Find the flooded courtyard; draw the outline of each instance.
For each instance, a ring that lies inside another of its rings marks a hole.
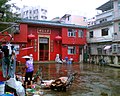
[[[66,91],[68,92],[59,92],[48,90],[44,90],[43,92],[43,96],[120,96],[120,70],[119,68],[115,68],[107,66],[101,66],[94,64],[60,64],[36,64],[35,66],[35,70],[37,70],[39,66],[40,67],[42,68],[42,73],[41,75],[43,80],[57,79],[58,78],[64,76],[68,76],[70,73],[77,72],[76,78],[75,78],[74,82],[73,82],[71,87]]]

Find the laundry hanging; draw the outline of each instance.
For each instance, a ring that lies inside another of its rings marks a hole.
[[[10,78],[14,78],[15,71],[16,67],[16,60],[15,53],[13,49],[13,47],[10,43],[8,44],[7,44],[1,47],[1,51],[3,52],[2,63],[2,69],[3,77],[5,78],[9,77]]]

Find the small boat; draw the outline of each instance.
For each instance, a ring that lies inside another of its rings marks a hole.
[[[40,83],[41,88],[46,89],[50,89],[56,91],[66,91],[66,89],[68,89],[72,84],[74,80],[77,73],[73,73],[71,74],[67,77],[61,77],[55,80],[42,80],[41,85]]]

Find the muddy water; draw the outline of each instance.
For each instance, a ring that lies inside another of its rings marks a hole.
[[[67,76],[71,73],[76,72],[78,73],[72,85],[67,91],[68,92],[57,92],[49,90],[44,90],[43,92],[43,96],[120,96],[120,68],[115,68],[107,66],[101,66],[93,64],[74,64],[70,65],[62,64],[35,64],[34,66],[35,70],[35,74],[39,67],[42,68],[42,79],[45,80],[56,79],[62,76]],[[20,65],[20,69],[18,66],[17,71],[19,72],[23,72],[21,67]]]
[[[57,92],[49,90],[45,90],[43,96],[120,96],[120,69],[116,68],[114,68],[107,66],[101,66],[93,64],[74,64],[70,65],[62,64],[40,64],[35,66],[36,71],[39,65],[42,69],[42,78],[45,79],[57,79],[57,78],[62,76],[66,76],[73,72],[78,72],[78,73],[72,85],[67,91],[68,92]]]

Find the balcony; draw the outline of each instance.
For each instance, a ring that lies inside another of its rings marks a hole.
[[[120,10],[118,11],[114,11],[113,15],[114,14],[113,20],[116,21],[120,20]]]
[[[99,20],[103,18],[110,18],[111,17],[110,21],[111,20],[113,19],[113,9],[111,9],[111,10],[103,12],[97,15],[96,16],[96,20]]]
[[[95,37],[91,38],[87,38],[87,42],[90,43],[94,43],[107,42],[112,42],[112,37]]]

